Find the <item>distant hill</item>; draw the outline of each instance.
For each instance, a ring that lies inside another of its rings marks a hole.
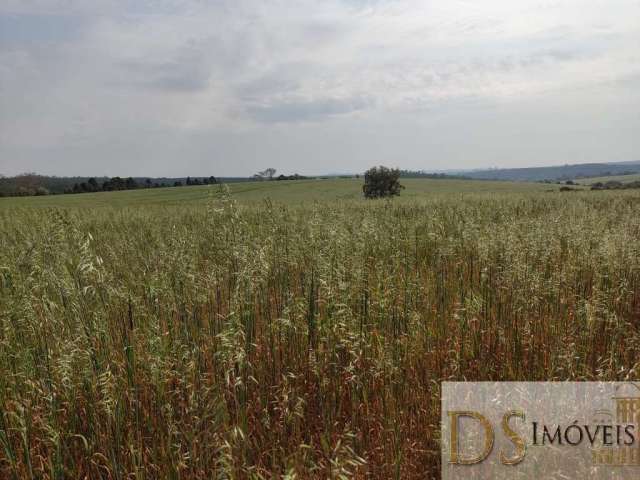
[[[493,180],[526,181],[553,181],[570,180],[595,177],[602,177],[614,175],[625,175],[629,174],[640,173],[640,161],[633,161],[631,162],[607,163],[590,163],[558,166],[542,167],[514,168],[480,170],[460,171],[448,174],[472,179]]]

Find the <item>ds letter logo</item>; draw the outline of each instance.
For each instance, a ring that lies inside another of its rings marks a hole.
[[[491,455],[495,441],[495,429],[489,420],[479,412],[473,411],[448,411],[447,413],[450,423],[450,442],[449,463],[459,465],[473,465],[482,462]],[[500,462],[504,465],[516,465],[524,460],[526,453],[526,442],[512,427],[510,423],[512,418],[520,418],[524,423],[525,415],[523,411],[510,410],[503,415],[500,427],[501,432],[512,445],[515,453],[509,456],[504,450],[500,450]],[[478,454],[465,456],[465,452],[461,451],[460,438],[463,418],[476,422],[481,429],[482,433],[483,448]]]

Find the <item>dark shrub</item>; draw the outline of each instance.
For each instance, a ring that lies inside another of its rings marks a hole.
[[[405,187],[399,183],[400,170],[396,169],[390,169],[383,166],[369,168],[365,173],[365,182],[363,186],[363,193],[366,198],[379,198],[399,195],[401,190]]]

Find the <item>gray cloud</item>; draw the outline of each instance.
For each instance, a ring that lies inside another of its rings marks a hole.
[[[25,46],[34,46],[78,40],[85,27],[85,19],[71,15],[50,15],[34,14],[30,15],[14,14],[4,14],[0,13],[0,48],[4,49],[13,48],[19,48]]]
[[[305,78],[317,74],[312,64],[303,62],[291,62],[278,65],[264,73],[246,81],[239,82],[235,89],[235,91],[239,98],[247,102],[258,102],[268,97],[275,95],[291,95],[302,87],[305,82]]]
[[[372,106],[372,101],[367,99],[355,97],[357,98],[341,99],[331,98],[308,100],[288,100],[268,105],[260,105],[250,106],[246,109],[250,115],[258,121],[268,123],[285,123],[310,122],[319,121],[329,117],[348,114],[356,112]]]
[[[160,61],[152,59],[127,60],[120,63],[120,67],[125,71],[124,77],[126,82],[139,87],[148,87],[162,90],[184,92],[202,91],[208,87],[211,74],[211,66],[202,45],[191,43],[181,48],[172,58]]]

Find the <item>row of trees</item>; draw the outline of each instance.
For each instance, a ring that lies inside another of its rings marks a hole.
[[[457,180],[466,179],[470,178],[463,175],[452,175],[444,173],[433,173],[422,171],[404,170],[400,170],[400,178],[415,178],[438,179],[453,179]]]
[[[253,175],[252,178],[259,181],[268,180],[276,180],[280,181],[285,180],[301,180],[309,178],[296,173],[292,175],[284,175],[282,174],[276,177],[275,175],[277,171],[275,168],[270,167]]]
[[[51,193],[63,193],[70,194],[109,191],[130,190],[142,188],[178,187],[183,186],[182,180],[174,180],[173,184],[153,182],[149,177],[139,182],[132,177],[123,178],[117,177],[98,179],[92,177],[84,181],[75,182],[72,186],[68,186],[63,190],[60,184]],[[399,179],[402,174],[401,170],[380,166],[368,169],[364,176],[363,194],[367,198],[379,198],[399,195],[404,186],[399,183]],[[12,178],[0,177],[0,196],[9,195],[46,195],[50,193],[45,186],[49,178],[33,174],[24,174]],[[275,178],[276,169],[269,168],[253,176],[255,179],[268,180],[296,180],[308,178],[297,174],[287,176],[282,174]],[[206,185],[219,183],[214,176],[197,178],[187,177],[184,183],[188,186],[195,185]],[[615,188],[610,184],[604,188]]]
[[[185,181],[165,178],[156,180],[150,178],[136,179],[132,177],[93,177],[89,178],[83,177],[61,177],[40,175],[30,172],[10,177],[6,177],[0,174],[0,197],[9,196],[30,196],[56,194],[69,194],[139,189],[144,188],[177,187],[182,186],[218,184],[218,180],[214,176],[204,177],[187,177]]]
[[[76,193],[82,193],[103,191],[124,190],[138,188],[137,182],[131,177],[124,179],[120,177],[115,177],[106,180],[100,184],[95,178],[90,178],[85,182],[76,183],[71,187],[68,188],[63,192],[67,194]]]
[[[634,181],[625,183],[618,181],[611,180],[613,181],[601,182],[597,182],[591,185],[591,190],[607,190],[630,189],[640,189],[640,181]]]
[[[309,178],[298,174],[288,175],[284,175],[282,174],[278,176],[273,178],[273,179],[278,181],[287,180],[303,180]]]
[[[42,177],[33,173],[25,173],[12,177],[6,177],[0,174],[0,197],[7,196],[23,196],[46,195],[50,193],[48,188],[43,185],[41,181]]]
[[[164,183],[153,182],[148,178],[140,183],[131,177],[124,179],[120,177],[112,177],[100,183],[94,178],[89,178],[86,182],[76,183],[71,187],[66,189],[64,193],[83,193],[103,191],[110,191],[129,190],[141,188],[147,188],[176,187],[183,186],[182,181],[175,181],[172,185]],[[185,182],[187,186],[198,185],[202,185],[217,184],[217,179],[213,176],[210,177],[196,178],[187,177]]]

